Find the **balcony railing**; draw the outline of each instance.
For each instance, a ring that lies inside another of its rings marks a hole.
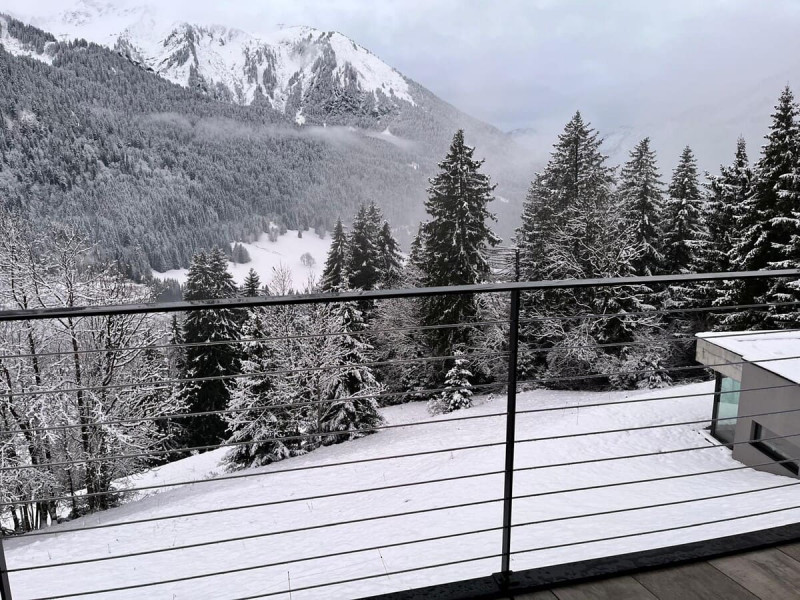
[[[520,368],[522,361],[564,349],[599,350],[654,345],[692,347],[695,331],[663,332],[646,339],[536,346],[526,328],[541,322],[720,314],[740,310],[762,311],[793,307],[798,302],[711,306],[530,316],[524,308],[541,292],[575,289],[664,288],[669,285],[800,276],[800,270],[495,284],[117,306],[96,306],[0,312],[0,326],[28,328],[38,321],[80,324],[84,321],[231,309],[241,312],[358,303],[373,310],[389,301],[414,303],[422,298],[473,295],[492,296],[507,312],[501,317],[467,322],[310,332],[287,328],[282,334],[188,343],[162,340],[139,347],[62,348],[2,354],[0,361],[18,374],[35,360],[69,365],[76,355],[130,352],[162,353],[195,347],[267,344],[344,336],[367,340],[386,334],[417,335],[444,330],[492,331],[501,342],[490,349],[472,346],[456,353],[369,359],[359,364],[315,365],[197,377],[163,373],[156,379],[125,378],[86,385],[67,375],[21,391],[8,384],[0,402],[22,398],[41,409],[51,398],[114,396],[116,402],[127,402],[124,390],[143,389],[165,395],[194,382],[270,381],[362,366],[389,374],[424,365],[451,365],[458,359],[492,364],[491,374],[468,387],[481,404],[472,409],[425,417],[414,404],[392,405],[382,424],[334,431],[311,429],[268,438],[227,439],[218,443],[139,446],[123,434],[127,426],[149,423],[168,433],[197,418],[321,408],[367,397],[385,404],[460,390],[447,384],[400,390],[391,380],[363,395],[292,398],[255,407],[148,414],[63,414],[59,418],[0,423],[2,498],[0,505],[0,590],[3,600],[73,598],[353,598],[435,586],[455,597],[503,595],[542,585],[531,569],[724,537],[729,532],[762,530],[800,520],[799,482],[753,471],[754,467],[787,463],[787,458],[750,466],[731,462],[725,445],[715,443],[701,431],[717,420],[710,411],[711,388],[643,390],[609,396],[608,377],[656,374],[696,381],[717,365],[686,364],[553,375]],[[226,471],[203,462],[204,452],[294,442],[298,456],[248,469]],[[72,445],[110,427],[119,432],[113,449],[80,454],[66,452],[35,462],[25,461],[17,446],[31,434]],[[104,488],[90,490],[77,485],[86,470],[127,464],[127,474]],[[22,533],[11,526],[11,511],[24,511],[39,521]],[[11,484],[27,472],[42,474],[42,483],[17,490]],[[71,483],[70,493],[51,493],[47,477]],[[800,412],[800,394],[797,408],[744,415],[750,417]],[[759,364],[800,358],[784,356],[746,362]],[[797,387],[789,383],[741,391]],[[683,430],[683,437],[666,438],[667,430]],[[799,431],[757,442],[800,436]],[[340,445],[334,441],[378,434]],[[584,456],[590,439],[597,449]],[[728,445],[753,444],[748,438]],[[170,465],[184,465],[171,476]]]

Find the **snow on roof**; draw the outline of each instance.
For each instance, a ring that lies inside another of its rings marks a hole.
[[[743,332],[712,332],[698,333],[697,337],[731,352],[741,357],[743,361],[751,362],[792,382],[800,383],[800,332],[794,331],[768,331],[760,332],[747,331]]]

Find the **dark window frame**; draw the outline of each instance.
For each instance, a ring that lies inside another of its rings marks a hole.
[[[782,467],[796,476],[800,475],[800,465],[798,465],[798,459],[800,455],[792,457],[786,455],[778,448],[774,445],[767,442],[759,441],[763,438],[776,438],[778,435],[755,420],[751,420],[750,445],[755,449],[775,461],[781,461],[777,466]]]
[[[710,428],[710,435],[732,450],[735,438],[729,439],[724,439],[718,435],[718,427],[720,423],[719,408],[721,403],[722,389],[722,381],[727,378],[737,382],[741,387],[741,382],[731,377],[726,376],[719,372],[715,372],[715,385],[712,408],[712,420]],[[737,418],[725,418],[724,420],[738,422],[738,400],[737,402]],[[734,429],[735,432],[735,424]]]

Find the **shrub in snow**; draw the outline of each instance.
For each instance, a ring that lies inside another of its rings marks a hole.
[[[645,344],[628,347],[625,358],[619,363],[617,372],[612,371],[609,378],[611,386],[617,389],[638,389],[661,388],[672,385],[673,381],[670,375],[670,369],[673,365],[670,348],[653,341]],[[647,342],[647,338],[639,338],[636,342]]]
[[[300,260],[302,264],[306,267],[310,268],[315,266],[316,262],[312,255],[308,252],[306,252],[301,255]]]
[[[240,243],[236,243],[233,247],[231,253],[231,258],[232,262],[239,264],[245,264],[251,261],[251,258],[246,248]]]

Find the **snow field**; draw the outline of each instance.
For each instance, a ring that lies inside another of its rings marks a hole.
[[[226,450],[219,450],[151,470],[131,482],[135,485],[196,480],[208,481],[153,493],[115,509],[53,528],[57,535],[14,539],[5,544],[10,569],[153,550],[259,534],[273,535],[157,554],[10,574],[15,598],[40,598],[239,569],[245,571],[89,597],[111,599],[231,599],[259,595],[276,598],[291,599],[350,598],[489,574],[499,569],[499,557],[397,575],[392,572],[499,553],[502,503],[498,502],[283,534],[285,530],[502,498],[503,474],[330,497],[335,493],[497,471],[503,469],[505,420],[502,416],[440,422],[446,418],[503,413],[505,397],[478,398],[473,409],[432,419],[421,402],[382,409],[389,424],[407,424],[430,420],[436,423],[392,429],[252,471],[264,475],[220,482],[206,479],[223,472],[218,463]],[[795,480],[745,469],[716,474],[574,492],[547,494],[566,489],[740,467],[728,450],[711,439],[700,424],[518,443],[515,466],[519,468],[695,447],[709,449],[632,459],[516,471],[514,496],[539,495],[515,500],[512,568],[518,570],[722,536],[797,522],[800,509],[698,527],[588,544],[574,543],[790,507],[800,506],[799,486],[672,506],[529,525],[525,523],[790,484]],[[518,440],[708,419],[711,414],[713,383],[702,383],[661,390],[605,393],[540,391],[520,393],[519,411],[558,407],[564,410],[517,415]],[[68,532],[85,526],[269,502],[268,506],[81,532]],[[283,473],[279,471],[292,468],[490,443],[498,446]],[[598,407],[580,407],[584,404],[701,393],[694,397]],[[492,531],[409,545],[391,544],[483,529]],[[301,590],[309,586],[372,575],[376,577],[344,585]],[[371,550],[321,559],[314,556],[365,548]],[[574,545],[531,552],[520,551],[564,544]]]
[[[228,263],[228,269],[237,284],[242,284],[251,267],[257,272],[263,285],[270,282],[274,269],[285,267],[291,272],[294,288],[302,290],[310,277],[321,277],[331,240],[329,233],[323,240],[312,230],[305,231],[302,238],[298,238],[296,230],[288,230],[286,234],[281,236],[274,242],[270,241],[267,234],[262,234],[257,242],[243,244],[252,260],[246,264]],[[161,273],[153,270],[153,276],[160,279],[174,279],[183,284],[186,280],[189,269],[176,269]],[[304,266],[300,257],[307,252],[314,258],[315,264],[311,267]]]

